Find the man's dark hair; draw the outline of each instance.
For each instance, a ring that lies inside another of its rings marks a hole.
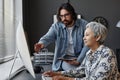
[[[64,3],[59,7],[58,11],[57,16],[58,21],[61,21],[60,15],[60,11],[63,9],[67,10],[71,15],[74,21],[75,20],[77,19],[77,15],[73,7],[70,3]]]

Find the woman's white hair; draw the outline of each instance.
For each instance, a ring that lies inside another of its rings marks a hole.
[[[87,24],[86,27],[86,28],[90,28],[93,32],[95,37],[100,36],[101,36],[100,40],[98,42],[101,44],[103,44],[107,34],[107,28],[103,25],[101,23],[95,22],[91,22]]]

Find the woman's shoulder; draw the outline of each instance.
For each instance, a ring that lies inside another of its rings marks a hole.
[[[108,47],[103,45],[102,50],[102,54],[103,56],[107,55],[110,56],[114,56],[115,55],[113,50],[112,49]]]

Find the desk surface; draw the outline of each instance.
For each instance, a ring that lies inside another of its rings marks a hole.
[[[35,79],[30,75],[32,74],[30,74],[26,71],[24,71],[18,74],[10,80],[42,80],[41,75],[42,74],[36,74],[36,79]]]
[[[36,79],[35,79],[31,76],[32,75],[27,72],[29,71],[24,70],[26,71],[23,71],[15,76],[16,77],[14,77],[10,80],[42,80],[41,75],[40,73],[36,74]],[[51,70],[51,65],[42,65],[42,67],[43,67],[45,71],[50,70]]]
[[[13,63],[14,60],[13,60],[0,64],[0,80],[4,80],[8,79],[10,73]],[[14,66],[12,70],[11,75],[12,77],[12,74],[16,73],[16,71],[22,67],[23,67],[23,64],[20,58],[17,58],[15,62]]]

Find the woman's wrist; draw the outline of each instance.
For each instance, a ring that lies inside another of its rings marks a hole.
[[[64,80],[75,80],[75,78],[65,77],[64,76]]]
[[[60,71],[56,73],[58,74],[56,75],[62,75],[61,71]]]

